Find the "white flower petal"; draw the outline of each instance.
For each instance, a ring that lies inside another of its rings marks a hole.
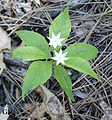
[[[56,65],[59,65],[60,61],[57,61]]]
[[[58,54],[55,50],[54,53],[55,51],[55,57],[51,58],[54,60],[56,60],[58,66],[60,63],[65,64],[65,62],[63,61],[70,59],[66,57],[67,51],[66,53],[62,53],[62,50],[60,50]]]
[[[59,52],[59,55],[62,55],[62,48]]]
[[[57,36],[58,40],[60,37],[60,32]]]
[[[54,50],[55,55],[58,56],[58,53]]]
[[[52,34],[52,38],[55,38],[55,36],[53,32]]]
[[[64,58],[67,54],[67,52],[63,53],[63,54]]]
[[[68,60],[70,58],[65,57],[64,60]]]
[[[55,48],[58,46],[62,46],[62,43],[61,43],[64,39],[65,38],[60,38],[60,33],[57,35],[56,36],[53,32],[52,34],[52,38],[48,37],[46,37],[50,40],[49,45],[51,45]]]
[[[60,62],[63,64],[64,65],[65,64],[64,60]]]
[[[53,43],[53,47],[56,48],[57,46],[56,42],[54,45]]]
[[[57,60],[57,58],[56,57],[52,57],[53,60]]]

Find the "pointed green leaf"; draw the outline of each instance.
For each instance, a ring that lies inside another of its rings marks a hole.
[[[35,60],[40,59],[44,59],[51,58],[49,56],[37,48],[29,46],[28,47],[18,48],[12,53],[12,57],[15,58],[19,58],[24,60],[27,61]]]
[[[68,38],[71,30],[71,24],[69,16],[69,10],[66,8],[63,12],[58,15],[51,24],[51,25],[49,29],[49,35],[51,38],[52,34],[53,33],[56,35],[60,33],[62,39],[63,38]]]
[[[55,66],[54,72],[55,74],[55,76],[60,85],[65,92],[68,97],[72,100],[74,101],[73,93],[72,92],[72,83],[70,77],[69,77],[67,72],[63,67],[59,66]]]
[[[93,70],[92,67],[91,67],[89,62],[82,58],[78,57],[73,57],[75,58],[71,58],[65,61],[65,65],[74,69],[78,71],[91,76],[96,79],[98,79],[97,75],[96,74]]]
[[[21,39],[24,43],[24,44],[28,46],[32,46],[37,48],[44,52],[45,53],[49,55],[50,55],[49,51],[49,47],[48,44],[43,36],[38,33],[32,31],[22,30],[20,31],[15,32],[17,33],[17,34]]]
[[[97,57],[98,52],[97,48],[89,44],[83,43],[75,43],[71,45],[65,50],[67,53],[67,57],[71,57],[69,58],[74,57],[79,57],[83,58],[87,60],[91,60]]]
[[[49,62],[35,61],[37,62],[33,62],[30,66],[28,70],[24,79],[22,90],[22,96],[24,97],[28,92],[33,90],[40,85],[44,84],[50,77],[52,74],[52,64],[53,63]]]

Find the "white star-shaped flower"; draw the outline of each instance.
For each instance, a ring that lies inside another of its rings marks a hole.
[[[60,50],[58,54],[55,50],[54,53],[55,51],[55,57],[52,57],[52,59],[57,61],[57,65],[61,64],[59,63],[65,64],[64,61],[70,59],[66,57],[67,53],[68,52],[62,53],[62,50]]]
[[[52,45],[55,49],[57,46],[61,46],[62,45],[61,42],[66,38],[60,38],[60,33],[57,35],[56,36],[53,32],[52,34],[52,38],[48,37],[48,38],[50,41],[49,45]]]

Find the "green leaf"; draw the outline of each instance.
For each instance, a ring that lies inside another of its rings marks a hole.
[[[48,44],[43,36],[38,33],[32,31],[22,30],[20,31],[18,31],[16,32],[19,37],[20,37],[24,44],[28,46],[32,46],[37,48],[44,52],[46,54],[50,56],[49,48]]]
[[[70,99],[74,101],[73,93],[72,92],[72,85],[70,77],[69,77],[67,72],[63,67],[59,66],[55,66],[54,72],[55,74],[55,76],[57,80],[61,86],[63,90],[64,90],[66,94]]]
[[[98,52],[97,48],[89,44],[83,43],[75,43],[71,45],[65,50],[67,53],[67,57],[71,58],[74,57],[79,57],[83,58],[87,60],[91,60],[97,57]]]
[[[35,61],[37,62],[33,62],[30,66],[28,70],[24,79],[22,90],[22,93],[23,99],[25,95],[29,93],[28,92],[33,90],[40,85],[44,84],[51,76],[52,74],[52,64],[53,63],[49,62]]]
[[[93,70],[92,67],[91,67],[89,62],[84,59],[80,57],[73,57],[75,58],[71,58],[65,61],[65,65],[69,67],[73,68],[73,69],[83,73],[91,76],[96,79],[98,79],[98,78],[96,74]]]
[[[24,60],[27,61],[35,60],[40,59],[45,59],[50,58],[49,55],[46,54],[37,48],[29,46],[21,48],[17,48],[12,54],[12,57],[15,58],[19,58]]]
[[[58,15],[51,24],[50,28],[49,29],[49,36],[52,37],[52,33],[54,33],[56,35],[60,33],[61,38],[68,38],[71,30],[71,24],[69,16],[69,10],[66,8],[63,12]]]

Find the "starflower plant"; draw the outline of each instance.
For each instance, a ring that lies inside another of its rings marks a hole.
[[[68,52],[62,53],[62,49],[61,48],[58,54],[55,50],[54,53],[55,51],[55,57],[52,57],[53,60],[56,60],[58,66],[60,63],[65,64],[65,62],[63,61],[70,59],[66,57],[67,53]]]
[[[93,59],[97,56],[98,52],[97,48],[89,44],[88,44],[81,42],[82,43],[77,42],[68,46],[66,49],[62,51],[62,47],[63,47],[70,34],[71,30],[71,24],[69,16],[69,10],[66,8],[63,12],[58,15],[53,21],[49,29],[49,35],[48,40],[49,38],[49,43],[47,43],[44,37],[38,33],[32,31],[22,30],[21,31],[17,31],[17,34],[21,39],[24,42],[25,46],[21,48],[17,48],[12,54],[13,58],[19,58],[26,61],[32,61],[30,65],[24,78],[22,89],[22,97],[23,97],[36,88],[41,85],[47,82],[47,80],[51,77],[53,73],[56,79],[68,97],[72,100],[74,100],[74,96],[72,92],[72,83],[70,77],[67,72],[65,68],[65,66],[69,67],[82,73],[89,75],[94,78],[98,80],[98,76],[97,75],[93,70],[91,66],[89,61]]]
[[[62,45],[61,42],[66,38],[60,38],[60,33],[57,35],[56,36],[53,32],[52,34],[52,38],[48,37],[49,41],[50,39],[49,45],[52,45],[55,49],[57,46],[61,46]]]

